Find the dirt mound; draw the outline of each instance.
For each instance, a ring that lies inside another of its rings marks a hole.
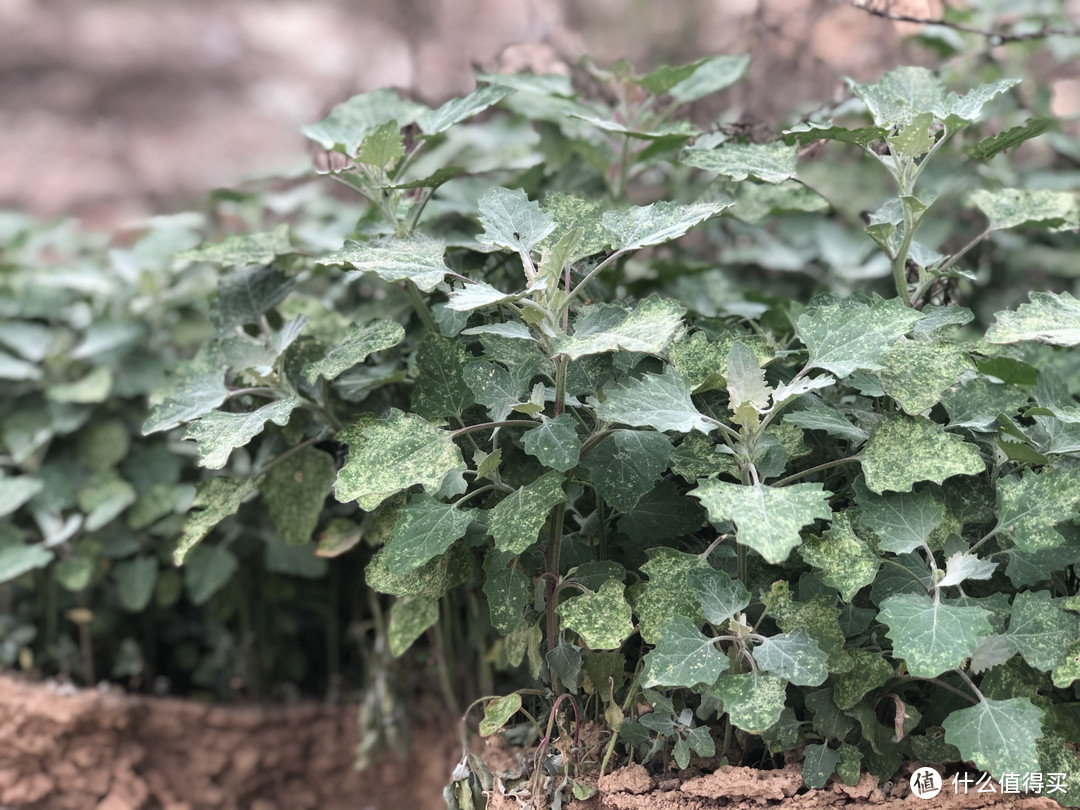
[[[212,707],[191,702],[28,684],[0,676],[0,807],[4,810],[209,810],[388,810],[445,808],[440,793],[460,752],[454,749],[456,738],[449,726],[421,725],[413,731],[412,749],[406,762],[389,757],[361,774],[352,770],[357,737],[356,707],[307,704],[276,707]]]

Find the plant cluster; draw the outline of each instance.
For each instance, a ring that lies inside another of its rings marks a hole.
[[[1000,232],[1037,227],[1046,247],[1076,238],[1080,209],[1075,192],[997,185],[992,167],[1047,124],[1025,121],[987,138],[977,122],[993,107],[1015,115],[1016,81],[1001,78],[957,96],[925,68],[901,68],[873,84],[852,84],[853,99],[759,143],[725,127],[703,131],[675,113],[739,80],[748,60],[727,55],[638,75],[626,64],[588,73],[601,92],[584,96],[565,77],[480,75],[476,92],[433,109],[382,90],[350,99],[304,133],[326,151],[322,172],[366,201],[344,244],[327,245],[330,228],[279,227],[209,242],[178,254],[179,280],[221,270],[210,316],[213,334],[155,390],[143,434],[186,439],[200,468],[220,472],[188,485],[103,466],[117,505],[92,526],[99,530],[127,509],[127,530],[179,536],[174,561],[211,596],[239,567],[245,513],[269,516],[272,547],[293,567],[363,559],[363,591],[378,649],[399,657],[426,635],[448,702],[456,702],[463,673],[487,695],[481,734],[505,731],[537,745],[535,768],[499,781],[467,755],[446,794],[451,807],[472,807],[495,788],[535,802],[588,792],[575,779],[584,757],[608,768],[616,752],[688,765],[691,755],[762,764],[801,751],[806,785],[820,787],[835,773],[852,785],[864,771],[888,780],[908,758],[937,763],[969,762],[990,773],[1064,772],[1071,776],[1062,803],[1080,804],[1080,766],[1066,744],[1080,742],[1080,532],[1074,522],[1080,497],[1080,303],[1066,292],[1036,292],[986,325],[953,301],[994,277],[966,264],[978,252],[991,263]],[[23,462],[32,455],[3,459],[19,473],[0,479],[0,513],[13,514],[0,556],[21,561],[4,579],[48,563],[60,541],[22,535],[55,487]],[[831,198],[799,155],[827,141],[868,156],[858,165],[894,182],[894,195],[858,216]],[[382,669],[364,705],[368,755],[399,705]],[[54,403],[54,370],[23,354],[24,386]],[[583,752],[576,731],[588,716],[605,726],[602,749]],[[53,510],[89,524],[98,505],[76,495]],[[156,556],[132,559],[159,578]],[[67,441],[44,457],[66,464]],[[762,271],[776,273],[770,290],[753,280]],[[946,206],[959,193],[973,210]]]

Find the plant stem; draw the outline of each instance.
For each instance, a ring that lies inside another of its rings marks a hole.
[[[455,439],[462,435],[465,435],[475,431],[506,426],[538,427],[542,423],[528,420],[504,420],[477,424],[460,428],[451,432],[451,438]]]
[[[438,329],[431,312],[414,282],[410,280],[406,280],[405,285],[406,292],[414,309],[425,327],[429,331],[438,334]]]
[[[773,483],[772,486],[776,487],[780,487],[800,478],[818,471],[850,462],[859,461],[860,457],[856,455],[830,461],[792,474]]]
[[[963,679],[976,695],[980,704],[986,702],[986,698],[967,674],[961,669],[958,668],[953,670]]]

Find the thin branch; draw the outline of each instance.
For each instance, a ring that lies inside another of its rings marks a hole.
[[[806,475],[835,466],[846,463],[860,460],[860,456],[852,456],[830,461],[790,475],[773,483],[772,487],[780,487],[785,485]]]
[[[851,0],[850,6],[872,15],[892,21],[929,25],[938,25],[962,32],[974,34],[996,40],[1001,43],[1042,39],[1052,36],[1060,36],[1073,37],[1080,36],[1080,29],[1061,29],[1043,25],[1039,30],[1023,33],[1011,33],[975,27],[947,21],[942,18],[928,18],[896,13],[888,9],[871,7],[858,0]]]
[[[451,432],[451,438],[454,439],[462,435],[466,435],[475,431],[506,426],[538,427],[542,424],[541,422],[524,420],[506,420],[483,423],[469,426],[458,429]]]

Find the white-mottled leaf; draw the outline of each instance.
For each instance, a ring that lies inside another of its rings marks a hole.
[[[974,706],[954,711],[942,722],[945,733],[945,742],[957,746],[965,760],[973,761],[979,769],[990,773],[999,783],[1005,773],[1023,774],[1041,773],[1036,743],[1043,736],[1042,723],[1043,710],[1026,698],[1011,698],[1004,700],[985,699]]]
[[[565,354],[573,360],[588,355],[622,350],[654,354],[660,354],[668,347],[677,332],[685,310],[673,300],[653,295],[641,300],[631,309],[619,304],[599,304],[582,307],[574,322],[573,335],[553,339],[553,352]]]
[[[726,143],[715,149],[685,149],[680,158],[682,163],[736,180],[745,180],[750,177],[769,183],[777,183],[796,177],[797,147],[779,140],[770,143],[760,144]]]
[[[997,312],[995,323],[986,332],[986,342],[1001,344],[1035,340],[1059,346],[1080,346],[1080,302],[1067,292],[1060,293],[1033,292],[1029,295],[1032,303],[1020,305],[1016,311]]]
[[[347,240],[342,249],[318,259],[318,264],[348,266],[360,272],[373,272],[386,282],[412,281],[421,291],[431,292],[441,283],[449,269],[444,262],[445,244],[440,240],[420,234],[407,237],[368,241]]]
[[[994,632],[988,620],[990,612],[980,607],[961,607],[944,603],[921,592],[890,596],[881,603],[878,619],[890,628],[886,634],[893,642],[893,655],[906,661],[909,672],[916,677],[933,678],[958,667],[974,652],[980,637]]]
[[[638,379],[630,379],[613,387],[603,389],[604,398],[602,402],[593,397],[589,399],[598,417],[605,420],[633,426],[651,427],[658,431],[675,431],[686,433],[696,430],[707,434],[715,428],[696,408],[691,399],[689,381],[669,366],[663,374],[646,374]]]
[[[517,252],[528,252],[556,228],[555,219],[549,214],[542,212],[538,203],[529,200],[524,190],[496,187],[485,193],[478,202],[481,223],[486,230],[476,239],[480,244],[503,248]]]
[[[323,359],[308,365],[304,371],[307,381],[313,385],[320,375],[328,380],[336,379],[341,373],[362,362],[372,353],[393,347],[404,339],[404,329],[396,322],[385,320],[371,322],[363,327],[354,328],[342,342],[327,352]]]
[[[646,206],[634,206],[623,212],[607,211],[602,216],[602,225],[610,236],[611,247],[618,251],[635,250],[646,246],[662,244],[682,236],[693,227],[721,213],[735,203],[730,200],[682,204],[666,201],[659,201]]]
[[[300,403],[294,396],[274,401],[252,412],[234,413],[215,411],[205,415],[189,426],[184,438],[196,441],[200,465],[209,469],[221,469],[226,464],[233,449],[246,445],[250,440],[263,431],[266,422],[271,421],[280,426],[286,425],[292,412]]]

